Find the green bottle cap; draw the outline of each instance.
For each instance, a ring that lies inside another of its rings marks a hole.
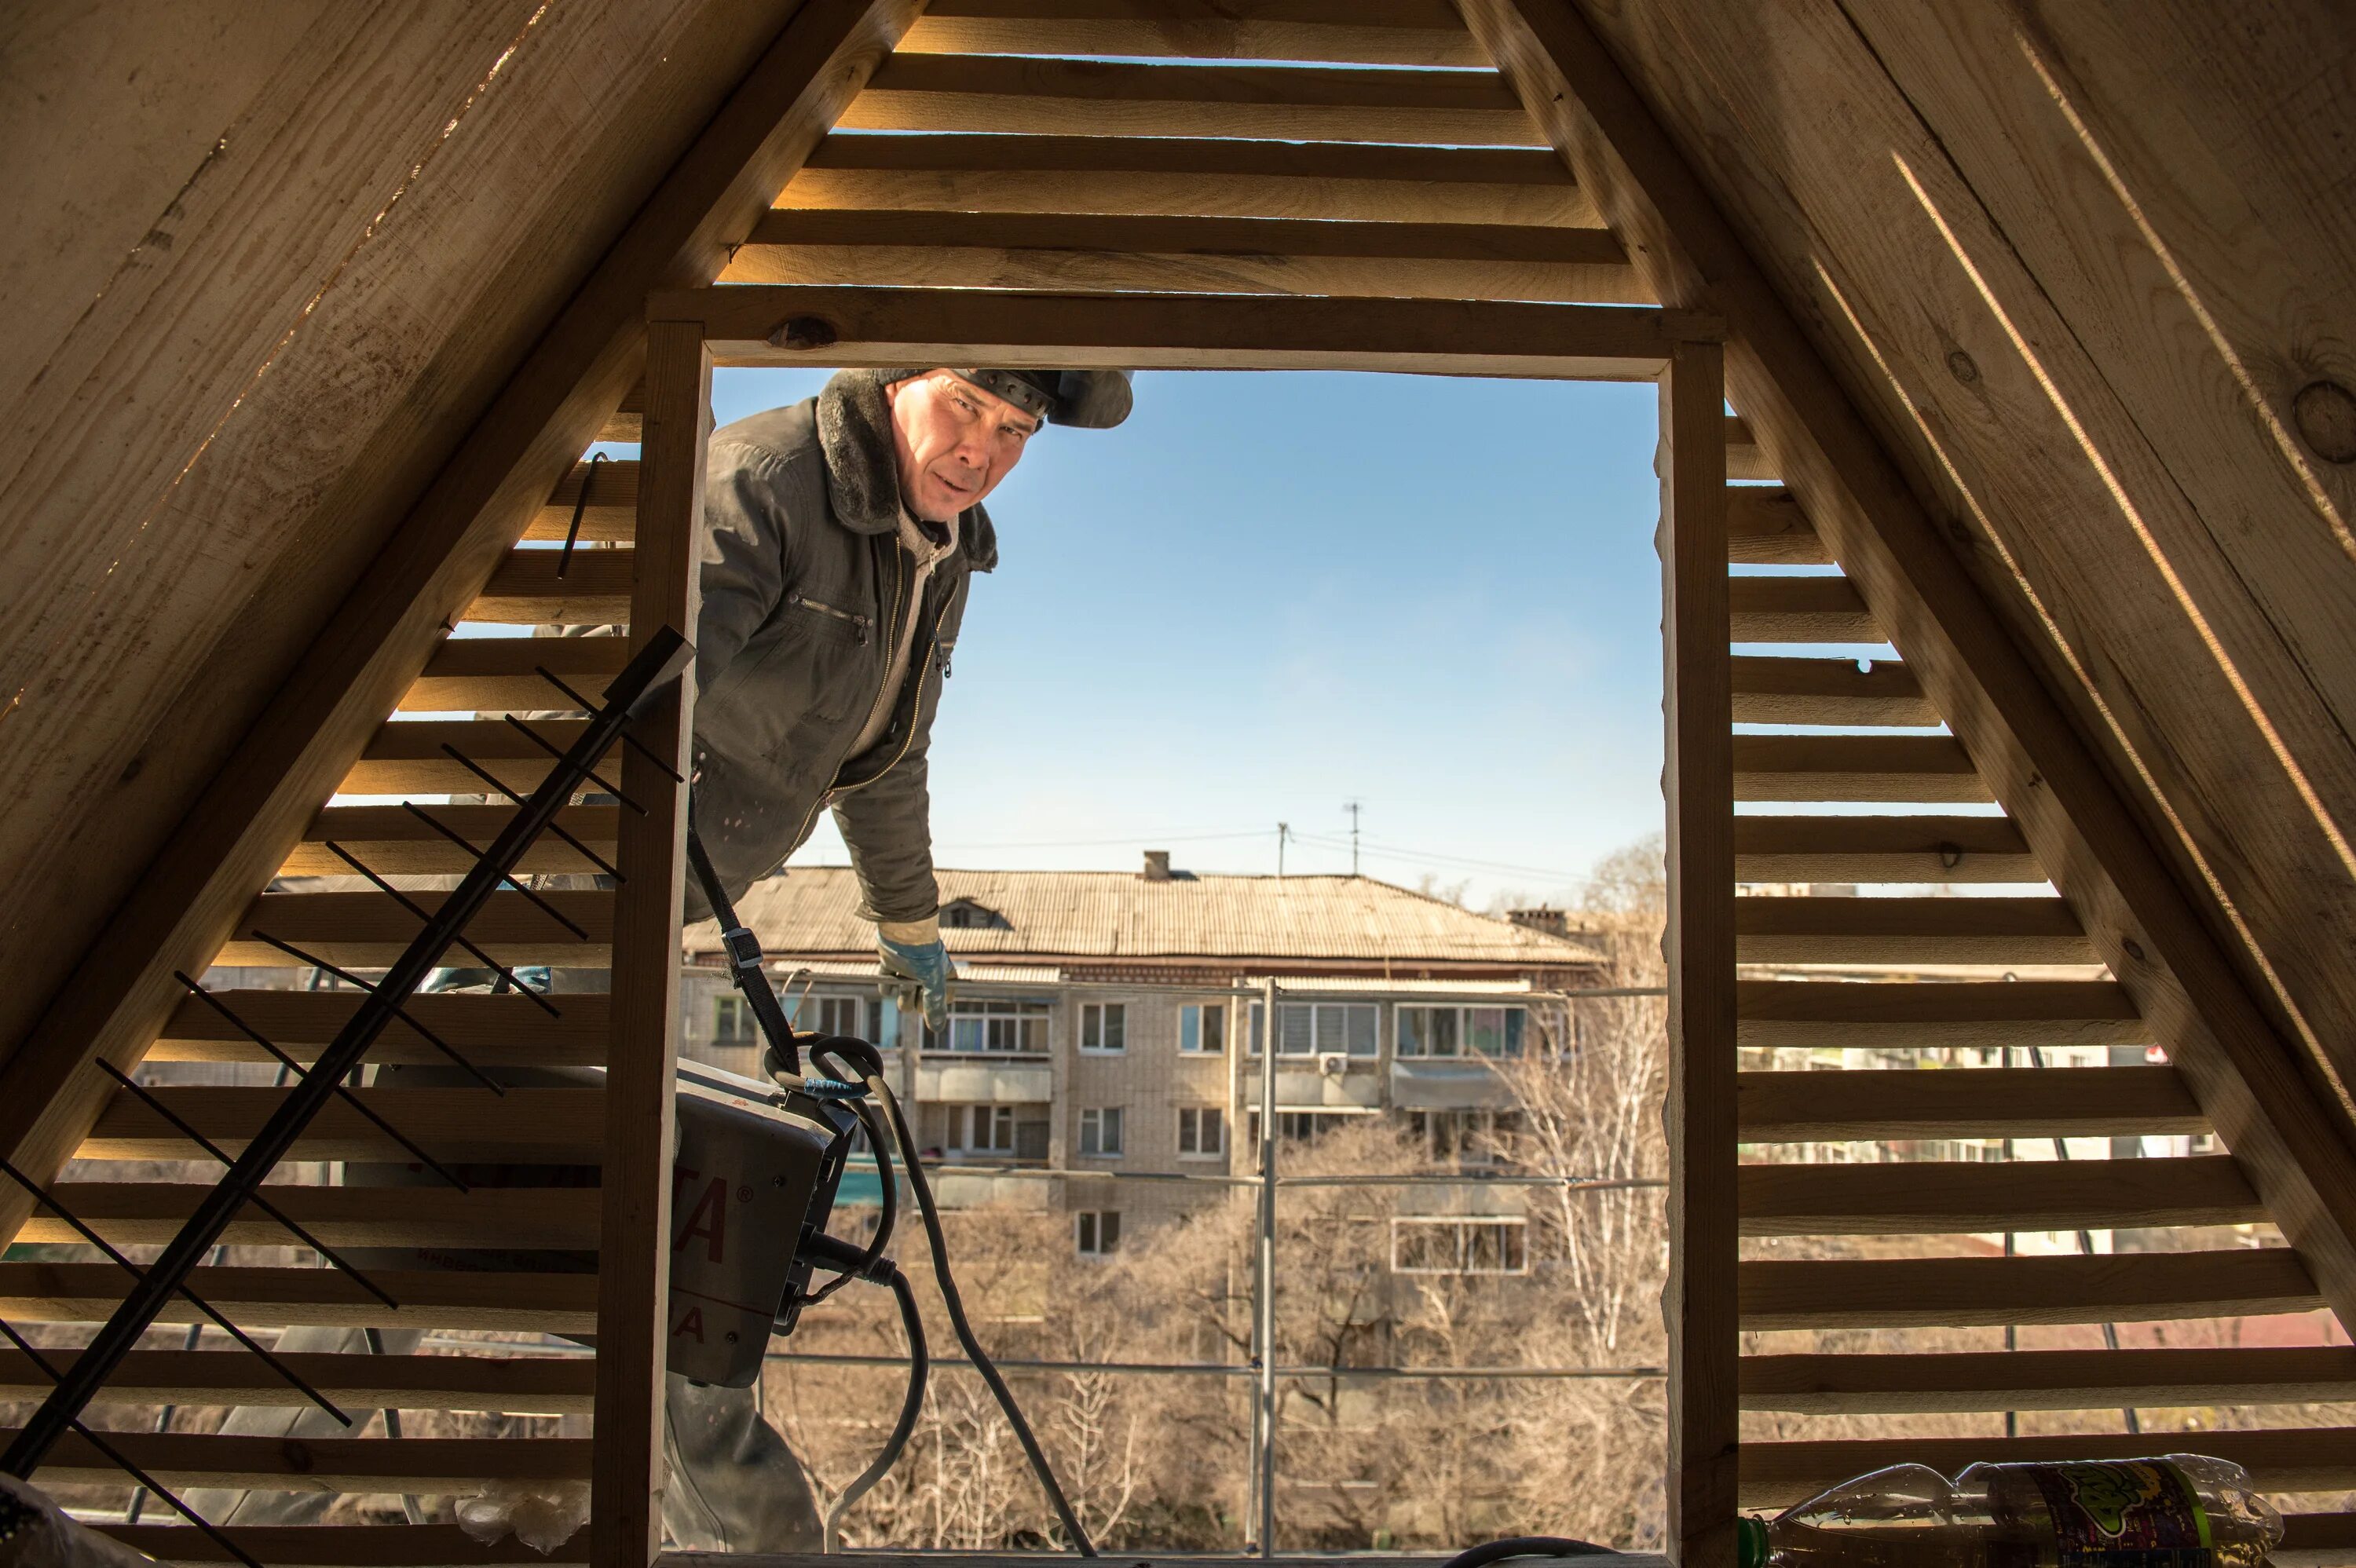
[[[1768,1528],[1764,1520],[1753,1516],[1738,1516],[1738,1568],[1766,1568],[1770,1552]]]

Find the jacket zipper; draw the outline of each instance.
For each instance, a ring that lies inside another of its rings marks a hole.
[[[905,756],[912,742],[916,726],[912,713],[912,720],[899,751],[883,769],[860,783],[839,789],[830,788],[822,792],[808,811],[795,836],[794,842],[798,844],[809,830],[818,812],[843,795],[866,787],[888,773]],[[895,613],[899,596],[898,592],[905,563],[899,551],[894,549],[894,590],[892,602],[887,604],[886,634],[888,648],[892,633],[891,619]],[[927,656],[939,648],[938,635],[954,594],[944,596],[940,611],[937,614],[931,638],[932,647]],[[848,613],[821,605],[812,605],[839,615]],[[862,640],[865,617],[849,617],[862,623]],[[920,688],[916,707],[921,707],[922,696]]]
[[[850,624],[855,628],[857,641],[862,645],[866,643],[873,622],[870,617],[850,612],[824,603],[808,596],[797,594],[794,599],[796,603],[808,609]]]

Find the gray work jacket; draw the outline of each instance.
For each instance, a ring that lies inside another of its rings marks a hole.
[[[913,921],[935,913],[939,901],[931,859],[926,759],[930,730],[973,573],[996,566],[997,539],[980,506],[961,514],[958,549],[939,564],[926,588],[905,679],[884,737],[857,757],[848,754],[878,697],[906,604],[911,565],[897,539],[901,498],[888,406],[874,371],[841,372],[816,399],[755,415],[716,431],[710,443],[701,561],[692,805],[694,825],[733,900],[806,841],[820,808],[831,805],[874,920]],[[709,912],[691,874],[687,902],[691,920]]]

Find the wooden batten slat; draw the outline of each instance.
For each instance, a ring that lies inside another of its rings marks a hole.
[[[1912,963],[1924,964],[2093,964],[2099,960],[2070,907],[2058,898],[2023,897],[1877,898],[1817,897],[1746,897],[1735,901],[1740,961],[1775,964]]]
[[[1730,584],[1731,638],[1735,643],[1845,643],[1880,644],[1887,640],[1853,585],[1843,576],[1756,576],[1733,578]]]
[[[489,1481],[573,1481],[588,1476],[592,1440],[585,1438],[405,1438],[306,1437],[295,1444],[280,1437],[162,1433],[115,1432],[105,1435],[108,1445],[165,1485],[253,1488],[284,1491],[362,1493],[477,1491]],[[59,1439],[36,1475],[41,1482],[120,1483],[123,1472],[85,1436],[74,1432]],[[0,1439],[14,1440],[14,1429],[0,1429]]]
[[[2356,1349],[2343,1347],[2024,1350],[1922,1354],[1787,1354],[1748,1357],[1740,1367],[1743,1408],[1821,1415],[1917,1413],[2118,1408],[2123,1405],[2171,1408],[2356,1401]]]
[[[553,767],[556,759],[506,719],[399,720],[380,727],[338,787],[344,795],[456,794],[484,795],[489,787],[471,770],[443,749],[452,747],[519,795],[528,795]],[[559,749],[569,748],[585,729],[585,720],[538,717],[519,720]],[[619,741],[600,759],[600,771],[607,769]]]
[[[1743,656],[1733,658],[1733,718],[1736,722],[1849,726],[1932,726],[1940,722],[1936,710],[1923,695],[1914,673],[1895,658],[1868,661],[1864,668],[1856,659]]]
[[[1739,416],[1729,415],[1726,423],[1730,481],[1771,482],[1780,480],[1781,476],[1772,460],[1764,454],[1748,423]]]
[[[1023,54],[1299,60],[1329,63],[1465,68],[1490,64],[1459,17],[1442,0],[1280,0],[1242,8],[1195,4],[1149,7],[1108,0],[937,0],[902,38],[897,54]]]
[[[446,638],[399,703],[400,711],[509,711],[578,710],[575,705],[538,671],[542,668],[594,701],[626,662],[626,642],[615,636],[525,637]]]
[[[1735,820],[1738,875],[1744,881],[1840,883],[2040,882],[2046,878],[2016,824],[2005,817],[1907,816],[1788,816],[1744,815]],[[1752,661],[1736,660],[1738,684],[1743,665]]]
[[[2150,1032],[2123,988],[2110,981],[1925,982],[1871,984],[1746,981],[1738,986],[1738,1041],[1741,1046],[1786,1048],[1943,1049],[2131,1045],[2147,1043]]]
[[[2286,1513],[2282,1516],[2285,1528],[2284,1541],[2266,1559],[2272,1568],[2341,1568],[2356,1560],[2356,1513]]]
[[[541,1568],[584,1568],[590,1560],[586,1528],[546,1554],[507,1533],[492,1542],[477,1541],[457,1524],[373,1525],[229,1526],[221,1532],[250,1558],[275,1568],[509,1568],[527,1564]],[[186,1525],[100,1523],[91,1528],[164,1563],[212,1565],[239,1562],[203,1531]]]
[[[387,1355],[284,1352],[281,1360],[335,1401],[348,1407],[423,1409],[545,1415],[584,1413],[590,1410],[594,1369],[588,1357],[468,1355]],[[209,1350],[134,1350],[95,1397],[99,1405],[148,1405],[309,1407],[308,1398],[241,1348]],[[51,1386],[48,1377],[21,1351],[0,1349],[0,1399],[28,1401]],[[62,1371],[80,1354],[74,1349],[46,1349],[43,1358]]]
[[[412,1019],[479,1065],[578,1066],[603,1061],[607,1030],[608,997],[605,993],[564,991],[552,997],[560,1012],[554,1017],[520,996],[452,993],[419,995],[409,998],[369,1051],[369,1061],[382,1064],[447,1065],[447,1059],[407,1021]],[[300,1063],[314,1061],[362,1000],[357,990],[223,990],[216,993],[233,1014]],[[146,1059],[158,1061],[273,1061],[273,1058],[220,1011],[194,997],[180,1001]]]
[[[987,56],[896,55],[885,61],[836,123],[841,128],[862,131],[1266,138],[1370,143],[1535,147],[1544,141],[1509,88],[1495,73],[1311,67],[1141,64]]]
[[[2299,1257],[2284,1247],[2170,1253],[2047,1256],[1747,1261],[1737,1275],[1742,1327],[1747,1330],[1882,1328],[2153,1321],[2269,1315],[2318,1309],[2324,1303]]]
[[[1830,555],[1796,499],[1785,489],[1737,485],[1729,488],[1729,559],[1733,564],[1831,565]]]
[[[1738,1075],[1736,1093],[1740,1136],[1744,1143],[1886,1141],[1966,1138],[2196,1135],[2209,1130],[2207,1120],[2174,1067],[2128,1066],[2082,1069],[1983,1068],[1930,1071],[1900,1069],[1829,1072],[1746,1072]]]
[[[2202,1430],[2194,1444],[2182,1434],[2086,1434],[2006,1438],[1999,1435],[1956,1438],[1912,1437],[1747,1444],[1741,1451],[1740,1506],[1771,1509],[1789,1506],[1847,1477],[1898,1463],[1922,1464],[1951,1477],[1975,1463],[2046,1462],[2154,1456],[2190,1448],[2242,1466],[2262,1491],[2342,1490],[2356,1485],[2356,1427],[2261,1430]]]
[[[187,1283],[195,1292],[244,1329],[297,1326],[355,1327],[584,1334],[595,1332],[595,1275],[368,1269],[369,1277],[400,1304],[392,1309],[333,1268],[198,1267]],[[20,1321],[87,1323],[103,1321],[122,1303],[127,1276],[114,1264],[0,1264],[0,1313]],[[165,1306],[156,1321],[181,1324],[207,1320],[182,1297]]]
[[[634,560],[629,547],[575,550],[568,562],[561,549],[519,549],[510,551],[495,571],[484,591],[465,611],[463,620],[498,624],[605,625],[626,624]]]
[[[636,444],[641,438],[644,388],[641,381],[634,384],[599,432],[597,439],[602,442]]]
[[[1617,240],[1605,229],[1404,222],[1372,223],[1066,214],[1020,215],[988,212],[915,214],[887,211],[780,211],[766,213],[749,239],[752,246],[923,246],[1180,252],[1211,256],[1249,256],[1624,266],[1627,259]]]
[[[326,847],[331,840],[382,876],[463,873],[476,863],[470,853],[400,805],[327,807],[319,813],[281,870],[284,876],[350,876],[351,867]],[[434,804],[422,806],[436,822],[448,827],[473,845],[487,847],[513,813],[507,804]],[[619,806],[585,805],[562,808],[556,824],[610,864]],[[595,873],[598,868],[586,855],[553,833],[544,834],[525,852],[519,869],[541,873]],[[487,764],[496,776],[509,776],[504,765]]]
[[[1599,226],[1592,208],[1557,158],[1537,150],[1161,137],[851,134],[834,133],[777,199],[778,208],[1257,218],[1345,221],[1507,224],[1592,229]]]
[[[342,967],[388,967],[416,934],[418,917],[383,892],[266,892],[255,900],[214,962],[223,965],[297,968],[304,963],[260,938],[266,933]],[[613,894],[605,891],[553,891],[533,894],[538,902],[515,891],[493,893],[467,927],[467,937],[501,963],[600,965],[611,933]],[[433,912],[445,895],[436,890],[407,891],[405,897],[423,911]]]
[[[633,537],[639,464],[633,459],[610,459],[601,462],[582,461],[574,464],[530,521],[522,537],[527,540],[562,541],[571,534],[578,542],[593,544],[626,543]],[[600,440],[638,440],[637,411],[627,411],[629,436],[622,437],[601,433]],[[578,530],[573,527],[576,507],[581,511]],[[586,506],[580,505],[584,485],[589,494]]]
[[[464,1088],[364,1088],[352,1092],[359,1100],[429,1152],[443,1159],[595,1165],[600,1152],[595,1122],[604,1110],[603,1093],[595,1088],[515,1089],[499,1094],[477,1085]],[[198,1132],[232,1153],[239,1152],[284,1101],[284,1090],[261,1086],[162,1085],[146,1093]],[[163,1115],[126,1090],[117,1090],[76,1157],[99,1160],[183,1159],[202,1157]],[[405,1163],[412,1157],[353,1106],[339,1097],[328,1102],[297,1141],[293,1157],[299,1159],[391,1160]],[[397,1187],[372,1191],[357,1185],[350,1212],[355,1217],[404,1202]],[[299,1200],[340,1207],[344,1200]]]
[[[1947,736],[1745,734],[1734,736],[1735,798],[1740,801],[1983,803],[1992,799],[1986,784],[1957,741]]]
[[[1922,1235],[2252,1224],[2266,1219],[2262,1207],[2229,1156],[2127,1160],[1748,1165],[1740,1171],[1739,1192],[1742,1234],[1754,1237],[1855,1234]]]
[[[595,1248],[597,1193],[584,1188],[477,1189],[274,1186],[264,1194],[273,1207],[327,1246]],[[209,1187],[129,1181],[62,1182],[52,1189],[68,1211],[118,1244],[156,1245],[170,1242]],[[222,1235],[229,1244],[272,1246],[305,1245],[259,1207],[248,1206]],[[76,1243],[81,1238],[65,1220],[39,1208],[16,1236],[22,1242]],[[169,1139],[134,1134],[130,1141],[170,1148]],[[184,1140],[168,1158],[191,1151]],[[383,1154],[391,1145],[379,1138],[374,1152]],[[470,1143],[461,1152],[472,1159],[477,1153]],[[439,1136],[430,1134],[420,1141],[431,1147]]]

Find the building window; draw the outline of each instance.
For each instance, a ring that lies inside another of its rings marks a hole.
[[[1181,1107],[1178,1112],[1178,1152],[1181,1157],[1213,1157],[1225,1154],[1224,1113],[1219,1107]]]
[[[1011,923],[1000,913],[968,899],[959,899],[944,905],[938,912],[939,924],[946,929],[1011,929]]]
[[[1225,1048],[1225,1024],[1226,1009],[1224,1004],[1190,1004],[1182,1007],[1180,1014],[1180,1051],[1188,1054],[1223,1054]]]
[[[1110,1254],[1117,1251],[1120,1233],[1120,1213],[1117,1211],[1083,1211],[1076,1213],[1076,1247],[1079,1255],[1099,1257]]]
[[[951,1052],[970,1053],[1044,1054],[1047,1053],[1050,1005],[1041,1001],[969,1000],[952,1003],[947,1048]],[[930,1049],[942,1049],[928,1040]]]
[[[883,1044],[882,1004],[880,998],[864,998],[853,996],[821,996],[811,998],[811,1021],[803,1027],[826,1035],[841,1036]]]
[[[1121,1003],[1084,1003],[1081,1009],[1080,1050],[1085,1052],[1106,1054],[1119,1053],[1125,1050],[1125,1029],[1126,1005]]]
[[[1400,1217],[1392,1220],[1392,1270],[1401,1274],[1517,1275],[1528,1272],[1525,1221],[1519,1218]]]
[[[1277,1114],[1276,1133],[1280,1141],[1312,1143],[1325,1133],[1342,1125],[1344,1119],[1355,1113],[1306,1110],[1290,1111],[1280,1109]],[[1260,1138],[1258,1112],[1247,1111],[1247,1138],[1256,1146]]]
[[[1280,1003],[1278,1010],[1278,1055],[1286,1056],[1336,1054],[1372,1059],[1378,1051],[1378,1008],[1374,1004],[1321,1003]],[[1255,1002],[1250,1008],[1248,1053],[1259,1055],[1264,1006]]]
[[[1514,1058],[1523,1055],[1527,1008],[1520,1007],[1444,1007],[1403,1004],[1398,1008],[1396,1051],[1399,1058]]]
[[[748,1046],[755,1042],[757,1026],[748,1003],[743,996],[731,991],[712,997],[712,1042],[717,1045]]]
[[[948,1107],[952,1147],[959,1152],[1012,1155],[1016,1149],[1015,1113],[1012,1105],[952,1105]]]
[[[1497,1163],[1513,1136],[1523,1129],[1519,1112],[1477,1109],[1414,1111],[1408,1114],[1412,1134],[1436,1160],[1454,1160],[1462,1165],[1488,1165]]]
[[[1079,1136],[1079,1152],[1083,1157],[1119,1157],[1123,1151],[1123,1109],[1117,1107],[1083,1109],[1080,1113]]]

